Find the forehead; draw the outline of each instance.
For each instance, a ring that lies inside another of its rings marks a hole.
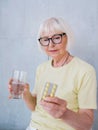
[[[52,31],[48,32],[43,32],[40,37],[50,37],[56,34],[59,34],[63,32],[60,31]]]
[[[40,37],[47,36],[51,36],[55,34],[58,34],[64,32],[64,30],[59,24],[55,23],[56,24],[53,23],[49,24],[45,24],[41,27],[40,31],[40,35],[39,33]]]
[[[62,30],[54,29],[50,30],[44,30],[40,33],[40,37],[50,37],[56,34],[59,34],[63,32]]]

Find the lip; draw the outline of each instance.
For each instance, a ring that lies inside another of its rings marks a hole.
[[[49,52],[57,52],[59,50],[49,50]]]

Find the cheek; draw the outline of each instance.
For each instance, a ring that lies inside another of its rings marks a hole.
[[[61,44],[59,47],[59,49],[63,51],[63,50],[67,50],[66,49],[67,44],[63,43],[65,44]]]
[[[67,41],[66,41],[62,44],[61,48],[65,50],[66,50],[67,46]]]
[[[48,53],[48,48],[45,48],[44,46],[43,51],[47,53]]]
[[[66,49],[67,45],[67,37],[64,37],[63,41],[62,39],[62,48]]]

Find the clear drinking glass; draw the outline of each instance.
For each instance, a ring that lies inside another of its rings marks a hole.
[[[14,71],[12,75],[12,80],[13,78],[12,85],[12,90],[11,94],[13,99],[21,99],[23,95],[24,87],[24,85],[27,81],[27,72],[23,71],[15,70]]]

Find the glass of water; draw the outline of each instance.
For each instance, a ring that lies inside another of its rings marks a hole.
[[[23,95],[24,87],[24,86],[27,81],[27,72],[23,71],[15,70],[14,71],[12,75],[12,90],[11,94],[13,99],[21,99]]]

